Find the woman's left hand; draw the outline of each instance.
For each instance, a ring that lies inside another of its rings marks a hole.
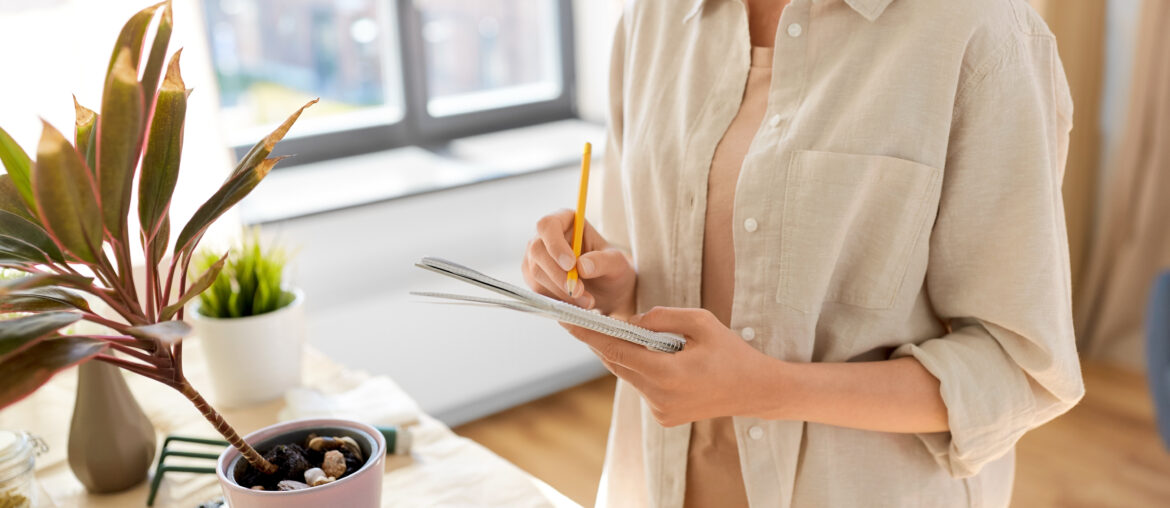
[[[630,318],[631,323],[651,330],[685,335],[687,341],[684,350],[673,354],[652,351],[641,346],[582,328],[562,323],[575,337],[589,345],[611,372],[628,382],[641,393],[659,423],[668,427],[714,417],[751,415],[758,410],[759,401],[769,398],[758,392],[766,385],[752,380],[783,363],[754,349],[706,309],[655,307],[647,313]],[[776,386],[768,386],[769,395],[774,399]]]

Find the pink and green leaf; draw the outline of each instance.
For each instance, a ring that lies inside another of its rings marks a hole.
[[[143,43],[147,29],[157,10],[164,3],[159,3],[146,8],[135,14],[123,27],[116,42],[107,71],[108,73],[112,71],[120,54],[129,53],[130,62],[137,71],[142,53]]]
[[[201,293],[209,288],[216,280],[222,270],[229,254],[225,253],[219,260],[209,266],[189,288],[185,293],[181,295],[176,302],[165,307],[159,315],[159,319],[164,321],[170,319],[174,316],[189,302]]]
[[[11,180],[26,206],[30,208],[34,207],[34,199],[30,183],[31,159],[27,154],[11,137],[6,131],[0,128],[0,161],[7,172]]]
[[[39,224],[38,220],[32,212],[34,208],[30,209],[27,203],[22,196],[10,175],[6,174],[0,174],[0,210],[6,211],[22,217],[28,220]]]
[[[16,214],[0,210],[0,260],[6,261],[25,262],[36,264],[47,264],[54,261],[63,262],[64,258],[61,252],[45,231],[38,226]]]
[[[0,263],[9,264],[17,264],[36,265],[48,263],[48,256],[31,245],[18,238],[0,235]]]
[[[137,70],[130,58],[130,52],[120,52],[106,81],[98,127],[97,173],[100,189],[100,206],[105,227],[115,239],[123,239],[130,202],[134,173],[141,151],[144,110],[142,88],[137,79]]]
[[[78,259],[91,263],[96,262],[99,258],[103,235],[100,210],[95,195],[93,177],[86,168],[79,155],[60,132],[46,122],[38,150],[38,158],[32,173],[32,186],[38,205],[37,209],[39,221],[58,245]]]
[[[150,257],[150,262],[156,265],[161,261],[166,254],[171,232],[170,227],[170,220],[168,216],[164,215],[161,220],[160,227],[151,242],[151,248],[149,253]]]
[[[77,337],[61,337],[42,340],[16,353],[0,359],[0,408],[6,407],[22,399],[35,391],[60,371],[91,359],[104,351],[107,346],[102,342],[92,339]]]
[[[276,129],[252,147],[239,162],[229,178],[239,173],[257,165],[267,157],[273,150],[278,142],[284,138],[303,112],[307,108],[317,103],[320,99],[313,99],[305,104],[297,111],[291,115]]]
[[[51,333],[72,324],[81,319],[81,314],[74,312],[48,312],[39,314],[19,317],[0,321],[0,362],[6,361],[9,356],[29,347],[36,342],[45,338]]]
[[[48,260],[59,262],[65,262],[64,256],[46,232],[38,225],[19,215],[0,209],[0,236],[6,236],[18,239],[40,251]]]
[[[92,173],[96,168],[96,124],[99,116],[93,111],[81,105],[74,95],[75,117],[75,133],[74,142],[77,149],[78,153],[82,155],[88,168]]]
[[[209,200],[199,207],[180,233],[175,246],[175,254],[188,256],[209,226],[225,212],[249,194],[282,158],[263,159],[259,164],[233,174]]]
[[[153,324],[133,327],[128,329],[127,333],[132,336],[140,339],[149,340],[156,340],[168,346],[178,343],[192,332],[191,326],[182,321],[171,320]]]
[[[16,291],[56,285],[69,285],[73,287],[86,287],[92,285],[92,278],[68,274],[35,274],[31,275],[7,279],[0,279],[0,296]]]
[[[31,312],[64,311],[80,310],[90,312],[91,310],[86,299],[80,294],[65,288],[54,286],[44,287],[15,291],[0,296],[0,313]]]
[[[181,231],[175,245],[174,253],[177,255],[181,253],[188,257],[210,224],[251,192],[281,158],[266,159],[278,142],[286,136],[289,130],[306,109],[319,101],[314,98],[292,114],[275,130],[255,145],[250,150],[241,160],[218,191],[198,209]]]
[[[188,92],[181,77],[179,65],[181,50],[172,57],[157,99],[142,166],[139,184],[138,207],[141,228],[147,240],[154,241],[166,217],[178,177],[183,140],[184,124]]]
[[[152,104],[159,81],[166,53],[173,27],[172,10],[171,2],[168,0],[165,4],[157,26],[154,40],[146,62],[142,80],[145,104]]]

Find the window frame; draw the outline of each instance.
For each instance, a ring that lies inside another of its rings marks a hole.
[[[414,0],[386,0],[393,4],[393,20],[397,22],[399,61],[401,66],[403,115],[397,122],[287,138],[278,145],[277,155],[296,155],[279,166],[287,167],[408,146],[419,146],[436,149],[457,138],[560,120],[579,118],[576,104],[575,37],[573,23],[572,0],[556,0],[560,56],[561,93],[553,99],[441,117],[433,117],[427,112],[428,92],[421,13],[414,5]],[[232,146],[236,157],[240,158],[250,149],[250,145]],[[385,61],[393,61],[388,54]]]

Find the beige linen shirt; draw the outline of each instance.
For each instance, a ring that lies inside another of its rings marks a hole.
[[[1009,502],[1014,466],[1013,447],[1022,434],[1069,409],[1083,393],[1071,322],[1068,252],[1060,189],[1073,107],[1051,33],[1023,0],[792,0],[779,21],[767,111],[742,166],[733,207],[735,265],[731,328],[764,354],[794,362],[874,361],[913,355],[939,380],[951,431],[917,435],[863,431],[805,422],[734,417],[741,470],[752,507],[942,506],[1005,506]],[[699,307],[707,175],[716,145],[739,108],[751,59],[745,6],[737,0],[637,0],[627,6],[616,33],[611,74],[611,129],[605,164],[594,181],[593,221],[610,241],[630,249],[638,272],[637,306]],[[682,505],[690,425],[660,427],[636,391],[624,382],[618,385],[599,503],[613,507]]]

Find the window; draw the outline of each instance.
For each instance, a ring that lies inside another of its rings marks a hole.
[[[452,138],[576,116],[572,102],[572,32],[569,0],[237,0],[204,0],[205,13],[214,69],[218,79],[225,135],[240,154],[311,96],[322,99],[299,123],[293,135],[281,144],[282,151],[299,155],[289,162],[303,163],[409,145],[439,145]]]
[[[469,2],[461,0],[431,0],[419,2],[427,73],[427,113],[434,118],[539,101],[556,99],[562,91],[559,61],[555,3],[551,2],[532,2],[528,0],[501,0],[485,2]]]

